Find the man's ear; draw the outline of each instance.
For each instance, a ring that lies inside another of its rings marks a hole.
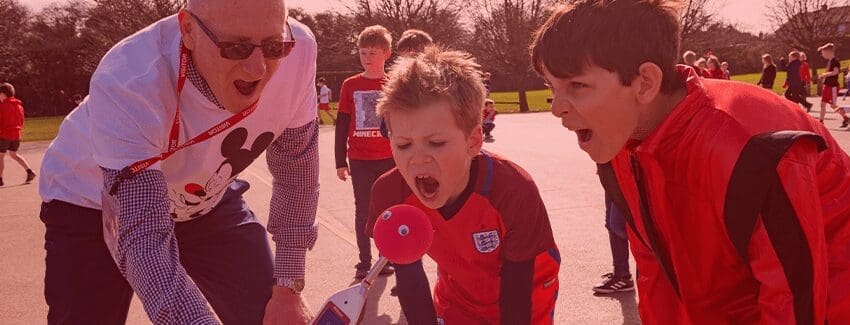
[[[195,29],[193,23],[193,17],[191,17],[188,11],[184,8],[178,12],[178,21],[182,38],[182,43],[190,50],[194,50],[195,46]]]
[[[646,62],[639,66],[638,71],[638,75],[633,82],[633,87],[636,92],[636,98],[639,103],[644,104],[648,104],[654,101],[660,92],[663,81],[663,73],[660,67],[654,63]]]
[[[481,150],[483,145],[483,130],[480,124],[473,129],[468,137],[468,148],[467,153],[472,157],[476,156]]]

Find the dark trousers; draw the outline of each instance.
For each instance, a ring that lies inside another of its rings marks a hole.
[[[791,86],[789,85],[785,93],[785,97],[793,102],[800,104],[806,108],[809,108],[813,105],[806,100],[805,89],[802,85]]]
[[[355,229],[359,254],[359,259],[362,266],[371,265],[371,241],[365,230],[368,219],[369,209],[371,201],[371,192],[372,186],[378,177],[395,167],[395,163],[393,159],[386,159],[382,160],[350,160],[350,172],[355,200]]]
[[[607,192],[605,197],[606,213],[605,225],[608,230],[609,239],[612,256],[615,277],[621,277],[630,275],[629,264],[629,248],[625,217],[613,202]]]
[[[176,223],[175,228],[181,264],[199,288],[224,324],[262,324],[266,304],[272,293],[273,277],[272,257],[265,230],[248,208],[241,196],[248,187],[247,183],[238,180],[230,186],[219,205],[208,214],[193,221]],[[101,211],[82,207],[59,201],[42,204],[40,216],[46,227],[45,242],[46,257],[45,298],[49,307],[48,324],[125,324],[133,291],[114,263],[102,237]]]
[[[495,128],[495,124],[493,123],[483,123],[482,125],[483,131],[485,136],[490,137],[491,135],[492,130]]]

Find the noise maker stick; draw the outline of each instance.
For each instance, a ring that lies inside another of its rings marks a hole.
[[[383,268],[390,260],[397,264],[408,264],[420,259],[429,249],[433,239],[433,229],[427,216],[421,209],[408,205],[395,205],[382,213],[374,228],[374,235],[375,243],[382,255],[361,282],[349,288],[339,291],[330,297],[323,306],[313,323],[319,325],[341,325],[358,324],[361,320],[369,289]]]
[[[329,298],[323,306],[313,323],[317,325],[342,325],[355,324],[359,323],[366,302],[369,289],[381,271],[388,261],[385,257],[381,257],[373,266],[365,278],[358,284],[336,293]]]

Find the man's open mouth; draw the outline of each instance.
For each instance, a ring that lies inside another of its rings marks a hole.
[[[239,80],[234,81],[234,85],[238,92],[245,96],[249,96],[253,94],[256,90],[260,80],[250,82]]]

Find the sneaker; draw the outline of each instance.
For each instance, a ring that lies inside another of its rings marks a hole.
[[[840,127],[843,128],[848,127],[848,124],[850,124],[850,119],[845,118],[842,123]]]
[[[613,273],[608,273],[602,276],[604,280],[593,287],[593,291],[599,293],[612,293],[630,291],[634,291],[634,283],[630,275],[622,277],[614,277]]]
[[[379,273],[380,276],[387,276],[391,275],[395,273],[394,267],[388,263],[384,267]]]
[[[35,180],[36,175],[33,171],[29,170],[28,169],[25,183],[30,183],[34,178]]]
[[[370,264],[361,262],[362,263],[358,263],[355,267],[356,270],[354,278],[358,280],[361,280],[365,278],[370,270],[371,266]]]

